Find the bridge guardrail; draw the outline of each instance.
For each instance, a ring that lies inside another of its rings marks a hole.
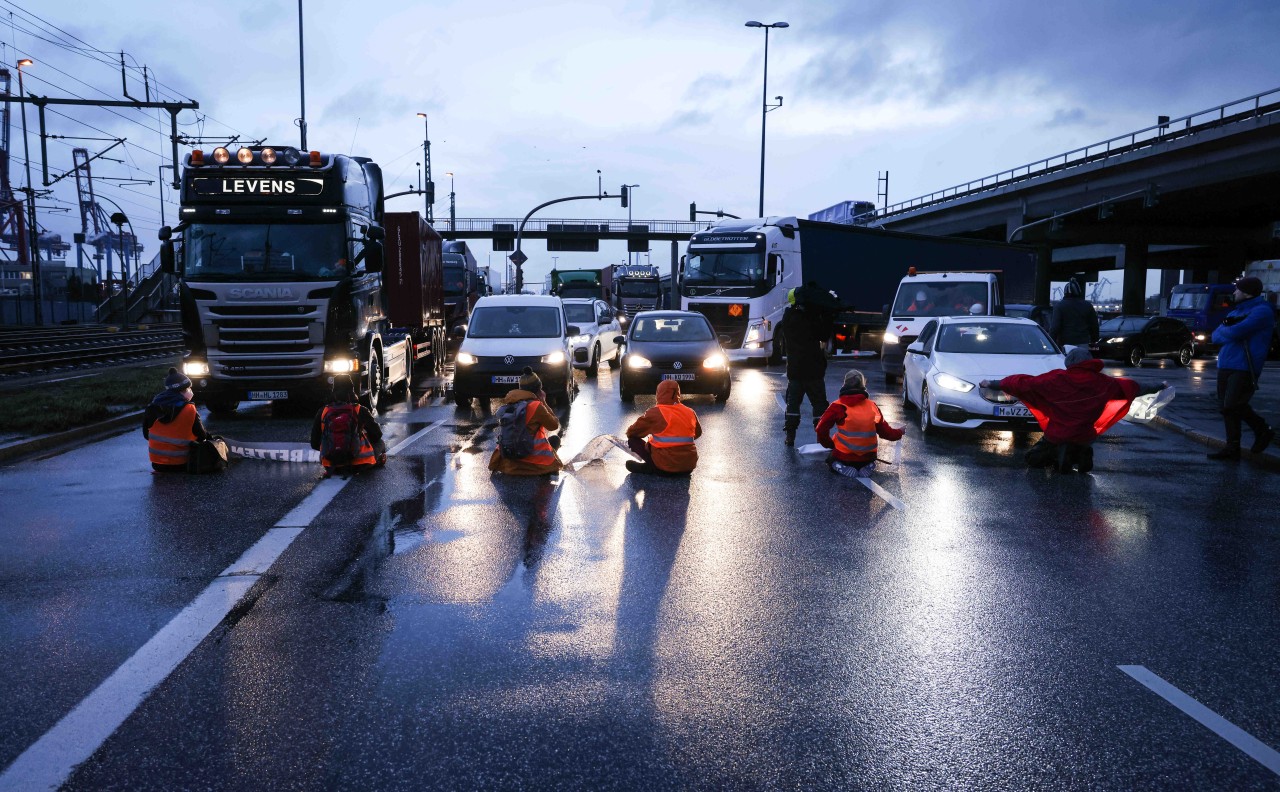
[[[1159,124],[1125,134],[950,187],[889,205],[876,219],[886,218],[901,212],[917,209],[1038,177],[1069,168],[1091,163],[1172,140],[1191,136],[1229,124],[1280,112],[1280,87],[1239,100],[1170,120],[1168,124]]]
[[[524,231],[526,236],[532,233],[573,233],[585,225],[593,232],[618,233],[628,233],[627,219],[546,219],[531,219],[525,224]],[[516,231],[520,226],[521,218],[458,218],[454,227],[449,229],[447,220],[437,223],[436,230],[442,233],[456,232],[478,233],[493,232],[495,224],[502,224],[510,227],[494,233],[516,237]],[[680,234],[691,234],[706,228],[707,222],[632,219],[630,226],[647,226],[647,233]],[[548,226],[568,226],[571,230],[562,228],[548,231]]]

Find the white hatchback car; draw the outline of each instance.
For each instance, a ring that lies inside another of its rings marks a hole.
[[[1065,368],[1064,355],[1041,326],[1029,319],[993,316],[937,317],[926,325],[918,338],[906,350],[902,391],[904,407],[919,406],[921,432],[927,434],[939,428],[975,428],[1034,429],[1038,425],[1029,410],[1014,398],[1002,392],[980,388],[978,383],[985,379],[995,381],[1012,374],[1034,375]]]
[[[578,327],[580,333],[570,338],[573,368],[585,370],[588,376],[597,376],[601,360],[607,360],[610,369],[616,369],[620,362],[621,349],[613,340],[623,332],[621,326],[612,308],[603,300],[587,298],[567,298],[562,300],[565,315],[568,322]]]

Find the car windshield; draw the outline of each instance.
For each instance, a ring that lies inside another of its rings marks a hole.
[[[975,303],[982,306],[981,312],[985,314],[987,306],[986,287],[984,283],[954,283],[943,281],[922,281],[913,279],[900,286],[892,311],[892,315],[910,318],[922,316],[948,316],[969,314]]]
[[[547,306],[523,306],[512,305],[478,307],[472,312],[467,337],[476,338],[554,338],[562,335],[559,309]]]
[[[683,281],[690,283],[750,284],[763,280],[765,273],[764,253],[760,252],[725,252],[715,253],[692,254],[687,257]]]
[[[1117,317],[1100,323],[1100,332],[1123,332],[1127,333],[1138,332],[1144,328],[1148,321],[1147,317]]]
[[[1047,355],[1058,354],[1059,350],[1038,325],[992,322],[968,322],[944,325],[938,336],[937,350],[941,352],[977,354],[1008,354]]]
[[[619,286],[619,293],[624,297],[651,298],[656,298],[658,293],[658,283],[654,280],[623,280]]]
[[[596,319],[593,304],[564,304],[564,310],[566,319],[569,323],[578,324],[594,324]]]
[[[659,342],[668,341],[672,342],[701,341],[711,340],[713,335],[709,324],[704,318],[700,317],[666,317],[658,318],[650,317],[638,319],[632,329],[631,341]]]
[[[343,277],[350,274],[344,224],[213,223],[192,225],[186,232],[184,242],[185,278],[192,280],[257,281],[296,281]]]

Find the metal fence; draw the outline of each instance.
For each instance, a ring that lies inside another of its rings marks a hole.
[[[705,229],[707,222],[632,219],[629,224],[627,220],[607,219],[530,219],[525,225],[524,232],[528,234],[557,233],[582,233],[584,226],[587,232],[628,234],[628,225],[646,227],[646,231],[636,234],[689,234]],[[451,229],[447,220],[438,221],[435,229],[444,235],[452,231],[467,233],[494,233],[498,235],[515,237],[522,218],[458,218]],[[507,226],[495,232],[495,225]],[[561,226],[550,230],[548,226]]]

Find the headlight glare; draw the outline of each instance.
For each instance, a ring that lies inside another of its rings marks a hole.
[[[455,357],[455,363],[458,365],[471,365],[477,363],[477,358],[473,355],[469,353],[459,351]]]
[[[940,373],[936,375],[935,380],[940,387],[960,392],[970,392],[975,386],[973,384],[946,373]]]
[[[1126,339],[1123,337],[1115,337],[1106,340],[1106,343],[1111,344],[1116,344],[1123,343]]]
[[[724,368],[727,364],[727,360],[724,354],[720,353],[714,353],[705,359],[703,363],[703,367],[709,369],[717,369]]]
[[[325,373],[334,374],[348,374],[358,372],[359,364],[357,360],[350,358],[337,358],[326,360],[324,364],[324,369]]]
[[[203,377],[208,376],[210,372],[210,368],[208,363],[204,361],[188,361],[183,364],[182,368],[184,376],[191,377]]]
[[[894,345],[899,344],[900,338],[897,334],[890,332],[885,332],[883,336],[883,343],[887,345]]]
[[[626,359],[626,364],[628,368],[635,369],[646,369],[652,367],[652,363],[648,359],[638,355],[629,355]]]
[[[540,362],[547,364],[554,364],[563,363],[566,359],[565,353],[562,351],[556,351],[541,357]]]

